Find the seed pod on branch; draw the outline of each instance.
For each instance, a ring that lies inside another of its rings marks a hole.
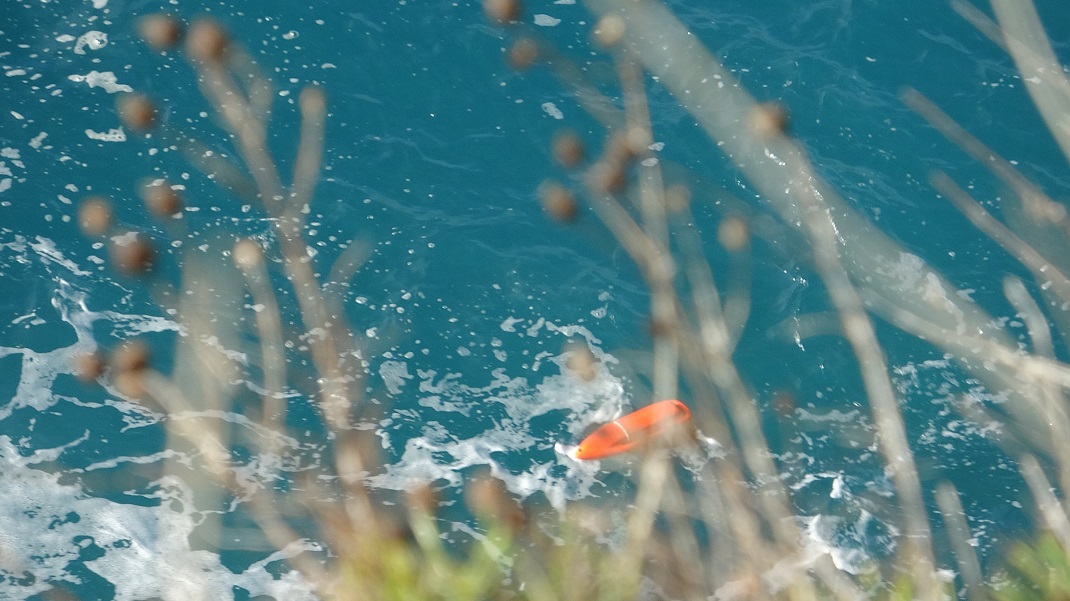
[[[186,39],[186,51],[191,59],[201,62],[217,62],[223,59],[229,47],[229,36],[223,27],[213,19],[203,18],[195,21],[191,24]]]
[[[124,124],[132,130],[144,133],[156,126],[157,111],[154,103],[147,96],[139,94],[128,94],[118,99],[118,109],[120,117]]]
[[[183,27],[180,21],[173,16],[163,13],[157,13],[141,17],[137,23],[137,31],[141,38],[152,48],[158,51],[163,51],[171,48],[176,45],[183,35]]]
[[[483,5],[484,12],[488,19],[499,24],[507,24],[515,22],[519,19],[521,11],[521,6],[519,0],[484,0]]]
[[[148,237],[135,232],[130,232],[124,235],[112,237],[110,249],[110,254],[114,267],[121,273],[128,275],[143,275],[151,269],[155,258],[155,248]]]
[[[79,207],[78,220],[79,227],[85,235],[94,237],[105,235],[110,228],[112,221],[112,210],[110,201],[101,196],[92,196],[85,199]]]

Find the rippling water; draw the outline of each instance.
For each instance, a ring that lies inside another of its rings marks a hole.
[[[544,217],[533,192],[544,177],[561,177],[546,149],[555,131],[569,125],[597,148],[605,135],[562,85],[543,69],[516,73],[503,64],[504,34],[484,22],[478,3],[351,2],[134,2],[9,2],[0,12],[0,335],[0,575],[0,598],[23,598],[63,585],[87,598],[139,599],[177,594],[160,583],[194,573],[212,585],[215,598],[308,598],[307,587],[283,566],[286,552],[228,555],[202,550],[191,533],[204,516],[187,503],[189,483],[173,475],[159,480],[164,460],[196,461],[164,443],[163,415],[107,389],[82,385],[72,377],[72,357],[138,334],[150,340],[164,365],[179,327],[139,283],[112,274],[104,247],[80,235],[73,220],[77,203],[89,193],[112,196],[121,225],[173,236],[169,259],[187,252],[215,258],[212,231],[270,238],[270,225],[256,211],[221,193],[158,139],[143,140],[122,128],[114,107],[116,95],[137,88],[158,97],[165,119],[212,146],[225,146],[182,58],[148,53],[131,32],[134,17],[164,8],[188,18],[209,12],[232,28],[278,85],[271,145],[286,158],[296,145],[295,96],[309,82],[326,88],[330,109],[326,169],[309,219],[319,262],[326,264],[352,239],[368,245],[371,257],[346,296],[348,314],[369,342],[368,427],[378,433],[386,465],[369,480],[379,490],[401,490],[417,481],[434,481],[449,493],[473,467],[490,466],[516,496],[560,507],[571,500],[622,495],[622,481],[597,463],[577,464],[554,447],[573,443],[589,426],[647,401],[646,295],[636,270],[591,214],[567,229]],[[946,169],[986,201],[1003,192],[993,179],[906,109],[896,96],[903,85],[918,88],[1055,195],[1067,189],[1064,161],[1043,131],[1010,60],[940,2],[780,1],[764,2],[673,2],[673,8],[760,100],[782,100],[792,111],[792,130],[810,150],[821,173],[860,211],[1020,333],[1001,291],[1003,275],[1023,271],[932,192],[925,179],[932,168]],[[791,323],[829,307],[822,287],[793,250],[771,239],[754,249],[752,315],[736,357],[759,405],[768,410],[768,432],[808,533],[850,571],[893,550],[898,532],[875,517],[892,492],[871,436],[873,429],[850,349],[836,337],[793,339]],[[991,434],[965,421],[949,407],[957,394],[989,395],[939,351],[885,326],[880,328],[926,484],[948,478],[960,488],[980,552],[987,556],[1028,524],[1028,502],[1014,465],[991,441]],[[685,169],[695,186],[697,227],[712,236],[720,216],[712,201],[721,188],[750,203],[755,194],[672,98],[653,83],[650,92],[660,157]],[[587,43],[593,16],[572,0],[528,2],[526,24],[579,63],[604,90],[613,90],[612,71]],[[137,180],[165,176],[184,186],[189,208],[182,231],[164,232],[134,201]],[[585,383],[562,371],[564,342],[585,338],[601,361],[595,380]],[[296,468],[321,450],[313,435],[285,439]],[[1070,28],[1057,2],[1040,6],[1058,42]],[[215,417],[250,436],[269,436],[238,412]],[[270,461],[251,458],[250,477],[269,486]],[[786,419],[776,419],[772,405],[778,392],[796,399]],[[727,269],[725,258],[710,255],[715,269]],[[296,390],[290,406],[306,403]]]

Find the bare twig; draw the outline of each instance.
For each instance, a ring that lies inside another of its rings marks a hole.
[[[1036,281],[1043,285],[1050,286],[1053,292],[1065,303],[1070,303],[1070,279],[1031,246],[994,217],[955,183],[952,179],[942,172],[938,171],[931,175],[931,184],[953,203],[979,229],[1009,252],[1032,272]]]
[[[969,529],[958,494],[953,485],[944,481],[936,489],[936,499],[948,529],[950,539],[969,601],[985,601],[983,578],[980,565],[972,544],[973,537]]]
[[[643,231],[655,244],[648,248],[663,249],[663,254],[648,257],[648,281],[651,292],[651,315],[654,325],[654,350],[653,373],[654,394],[657,399],[677,397],[677,384],[679,367],[678,350],[674,337],[661,335],[661,324],[673,323],[677,318],[674,286],[675,263],[668,253],[668,227],[665,211],[664,184],[660,167],[656,159],[642,160],[650,157],[648,147],[653,141],[649,110],[643,85],[642,71],[638,64],[625,54],[617,65],[622,84],[627,122],[624,135],[630,151],[636,153],[640,161],[638,168],[639,207],[643,222]]]
[[[261,363],[264,391],[262,396],[263,408],[262,422],[268,427],[281,427],[285,422],[285,390],[287,379],[287,370],[282,321],[277,299],[264,265],[261,247],[251,240],[242,240],[237,243],[232,252],[233,259],[245,276],[256,307],[255,315],[261,347]]]
[[[315,185],[320,173],[323,151],[325,121],[326,117],[326,99],[323,91],[316,87],[309,87],[301,91],[299,102],[302,119],[301,136],[295,164],[286,218],[299,219],[308,212]]]
[[[907,87],[901,94],[902,100],[913,110],[923,117],[946,137],[964,150],[1009,186],[1022,201],[1028,214],[1035,221],[1054,224],[1060,227],[1064,233],[1070,234],[1070,227],[1067,223],[1067,212],[1065,207],[1053,200],[1025,177],[1010,163],[960,126],[937,106],[916,90]]]
[[[1070,82],[1055,55],[1032,0],[992,0],[992,6],[1000,26],[1007,49],[1014,60],[1034,103],[1066,158],[1070,162],[1070,122],[1067,118],[1067,108],[1070,104]]]
[[[1035,457],[1031,455],[1026,455],[1020,458],[1019,467],[1032,493],[1042,517],[1048,527],[1058,540],[1066,553],[1070,554],[1070,521],[1065,510],[1056,498],[1052,491],[1051,485]]]
[[[940,588],[935,576],[935,563],[930,545],[931,531],[922,496],[921,485],[885,360],[872,323],[841,259],[836,226],[830,216],[830,210],[817,190],[810,186],[813,171],[799,148],[783,158],[794,173],[795,197],[800,200],[804,226],[809,233],[816,267],[840,316],[844,334],[858,359],[865,388],[877,424],[881,451],[890,468],[904,516],[911,569],[914,581],[920,588],[921,598],[934,601],[940,597]]]

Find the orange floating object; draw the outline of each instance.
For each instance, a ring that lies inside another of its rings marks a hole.
[[[584,439],[576,449],[574,455],[576,459],[591,460],[607,457],[632,450],[642,443],[670,432],[677,427],[688,422],[692,416],[688,407],[678,400],[663,400],[642,408],[601,426]]]

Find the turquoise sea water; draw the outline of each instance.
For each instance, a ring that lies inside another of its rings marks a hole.
[[[368,340],[368,427],[378,434],[386,467],[370,476],[373,487],[385,492],[432,480],[449,498],[469,471],[489,465],[517,497],[555,506],[628,494],[618,475],[561,456],[554,443],[572,444],[589,425],[650,400],[647,294],[635,268],[590,211],[568,228],[546,219],[534,193],[545,177],[566,178],[549,157],[549,141],[561,127],[572,127],[595,149],[606,136],[561,83],[545,70],[513,71],[503,61],[506,34],[485,22],[477,2],[124,2],[113,0],[8,1],[0,9],[0,483],[0,598],[26,598],[62,586],[85,598],[145,599],[176,594],[163,584],[193,569],[214,587],[214,598],[309,598],[304,585],[285,571],[282,554],[232,555],[204,551],[187,536],[200,517],[197,508],[171,502],[186,486],[179,480],[156,481],[163,461],[183,452],[165,447],[161,415],[74,379],[69,361],[79,354],[142,334],[166,366],[178,326],[138,282],[112,274],[104,248],[77,231],[76,204],[89,193],[111,196],[123,227],[149,230],[166,245],[168,232],[147,217],[134,196],[140,178],[165,176],[184,186],[190,213],[166,260],[190,251],[223,262],[209,232],[270,238],[270,226],[255,210],[222,193],[162,143],[124,131],[115,111],[115,97],[130,88],[156,96],[164,119],[213,147],[226,147],[183,59],[148,52],[132,33],[135,17],[164,8],[185,18],[210,13],[231,28],[277,85],[271,143],[288,173],[297,133],[294,98],[310,82],[324,87],[330,107],[324,172],[309,219],[321,266],[352,240],[369,246],[371,256],[346,295],[347,315]],[[672,8],[759,100],[779,100],[791,110],[793,129],[822,173],[853,206],[997,316],[1014,317],[1002,294],[1002,277],[1024,271],[933,192],[926,180],[931,169],[944,169],[986,201],[1003,192],[989,175],[902,105],[899,88],[913,85],[1057,197],[1068,188],[1064,161],[1044,130],[1009,59],[941,2],[847,0],[673,3]],[[850,348],[837,337],[794,340],[791,324],[830,305],[803,258],[772,240],[755,243],[751,317],[735,358],[767,416],[768,434],[809,535],[849,571],[893,550],[898,532],[875,517],[890,485],[870,439],[871,420]],[[1030,524],[1030,503],[1013,462],[980,430],[948,409],[955,394],[985,394],[936,349],[880,323],[882,337],[927,488],[946,478],[959,487],[979,552],[987,559]],[[758,207],[755,193],[668,93],[649,82],[659,156],[704,183],[695,188],[696,226],[712,237],[721,216],[711,202],[720,188]],[[593,18],[580,2],[528,2],[524,24],[579,64],[607,92],[614,90],[612,71],[588,42]],[[585,337],[606,368],[589,384],[562,373],[562,345]],[[1039,4],[1059,54],[1065,56],[1070,14],[1053,1]],[[784,392],[796,400],[787,419],[775,420],[774,398]],[[306,440],[293,449],[298,461],[311,461],[319,447]],[[237,413],[218,417],[239,429],[249,427]],[[729,263],[710,250],[715,271]]]

